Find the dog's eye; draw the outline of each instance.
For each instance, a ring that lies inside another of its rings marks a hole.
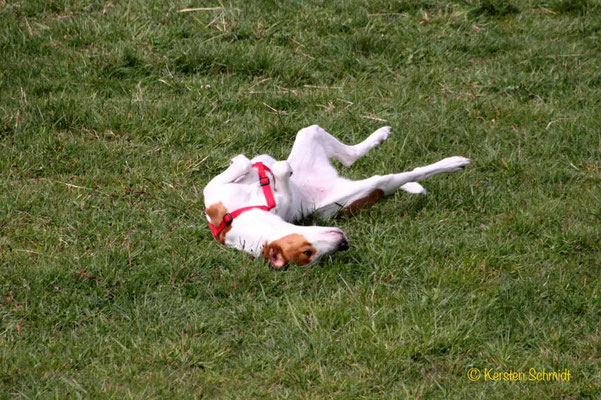
[[[307,256],[308,257],[312,256],[313,254],[311,250],[307,250],[303,251],[303,254]]]

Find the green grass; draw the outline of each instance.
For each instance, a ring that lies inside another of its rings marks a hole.
[[[601,394],[601,3],[595,0],[335,1],[141,1],[0,0],[0,398],[375,398],[599,398]],[[394,127],[390,140],[343,174],[355,178],[416,167],[456,154],[475,161],[464,173],[429,179],[425,198],[396,193],[359,216],[335,221],[349,235],[351,250],[326,259],[317,267],[274,272],[263,262],[215,243],[203,217],[202,187],[237,154],[287,156],[297,130],[314,122],[351,144],[384,124]],[[473,367],[498,371],[571,370],[571,382],[469,382],[466,371]],[[220,7],[214,10],[177,13],[186,7]]]

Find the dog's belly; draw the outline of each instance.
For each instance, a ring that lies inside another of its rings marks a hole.
[[[314,179],[310,180],[304,179],[294,180],[294,176],[293,174],[292,179],[302,197],[304,202],[308,202],[313,205],[316,206],[323,203],[323,201],[327,198],[328,194],[332,189],[332,182],[329,180],[319,180],[319,178]]]

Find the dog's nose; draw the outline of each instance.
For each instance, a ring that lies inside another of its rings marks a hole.
[[[346,250],[349,248],[348,241],[343,231],[337,228],[332,228],[334,229],[330,229],[326,232],[330,237],[332,240],[333,238],[332,242],[335,243],[335,250],[338,251]]]

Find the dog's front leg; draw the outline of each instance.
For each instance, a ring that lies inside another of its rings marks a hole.
[[[211,185],[232,183],[237,179],[247,174],[252,168],[252,164],[250,160],[244,155],[241,154],[231,159],[230,166],[223,172],[215,177],[209,182],[207,186]]]
[[[278,161],[272,165],[271,169],[275,179],[274,189],[278,197],[277,207],[278,213],[284,220],[289,220],[293,219],[294,199],[298,198],[292,191],[290,183],[290,178],[293,173],[290,164],[286,161]]]

